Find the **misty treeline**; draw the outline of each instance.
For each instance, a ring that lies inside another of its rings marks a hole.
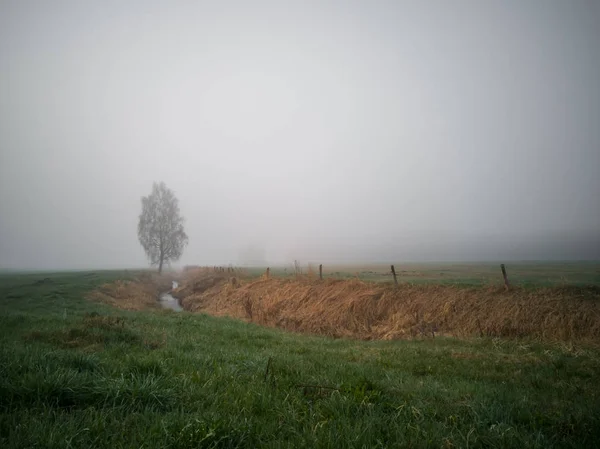
[[[178,200],[175,196],[174,192],[167,187],[164,182],[154,182],[151,194],[142,198],[142,211],[139,217],[138,232],[138,237],[152,265],[158,265],[158,272],[161,273],[165,263],[176,261],[181,257],[184,248],[188,242],[188,237],[184,230],[184,219],[180,214]]]

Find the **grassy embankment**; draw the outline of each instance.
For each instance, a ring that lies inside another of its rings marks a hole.
[[[526,447],[595,447],[600,438],[600,350],[594,343],[567,342],[549,343],[524,339],[473,338],[461,340],[440,337],[397,341],[356,341],[294,334],[225,318],[157,310],[127,311],[84,299],[88,292],[114,280],[132,278],[134,273],[103,272],[0,276],[0,447],[249,447]]]

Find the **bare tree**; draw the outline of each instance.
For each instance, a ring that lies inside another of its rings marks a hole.
[[[158,265],[158,273],[162,272],[163,264],[178,260],[181,256],[188,239],[183,226],[184,219],[180,215],[178,201],[172,190],[168,189],[164,182],[158,183],[154,182],[151,195],[142,198],[142,212],[139,217],[138,232],[138,237],[152,265]]]

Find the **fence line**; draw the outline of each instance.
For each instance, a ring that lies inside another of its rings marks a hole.
[[[183,267],[183,271],[186,272],[193,270],[201,270],[207,272],[219,273],[235,275],[245,275],[254,276],[248,272],[257,270],[254,274],[259,277],[261,272],[266,279],[274,277],[281,277],[286,278],[295,277],[296,279],[305,278],[312,278],[315,274],[310,263],[305,274],[299,262],[295,260],[293,266],[293,272],[288,272],[287,268],[283,268],[283,273],[276,275],[277,269],[273,270],[270,266],[264,271],[257,267],[237,267],[232,265],[226,266],[208,266],[188,265]],[[397,272],[394,264],[391,264],[390,271],[384,272],[374,272],[376,271],[363,272],[362,280],[367,280],[370,276],[385,276],[392,275],[393,283],[397,286],[399,282],[400,273]],[[509,291],[510,285],[505,264],[500,264],[501,273],[505,288]],[[352,275],[342,276],[340,271],[328,274],[327,278],[340,279],[346,279],[352,277]],[[319,264],[318,269],[318,278],[321,282],[324,278],[324,264]],[[360,273],[354,272],[356,278],[361,279]],[[455,279],[460,282],[460,276]]]

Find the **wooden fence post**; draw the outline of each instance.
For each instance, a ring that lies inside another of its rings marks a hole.
[[[501,269],[503,277],[506,290],[509,290],[510,286],[506,271],[505,264],[501,264]]]
[[[322,270],[323,265],[321,263],[319,266],[319,275],[321,281],[323,279]]]
[[[391,265],[391,269],[393,276],[395,285],[397,286],[398,284],[397,278],[395,270],[394,265]]]
[[[266,278],[269,279],[270,275],[270,269],[271,268],[267,267],[266,272]]]

